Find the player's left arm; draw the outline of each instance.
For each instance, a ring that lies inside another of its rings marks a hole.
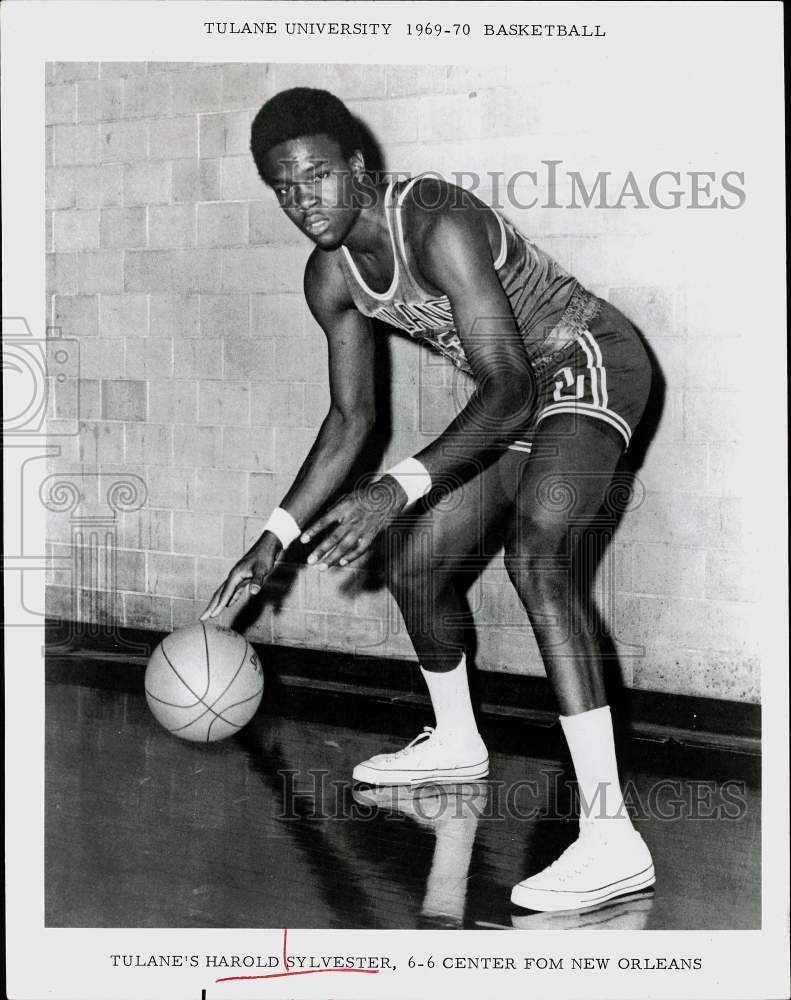
[[[479,470],[486,455],[510,442],[527,426],[536,398],[535,376],[509,302],[495,270],[482,210],[469,204],[452,206],[433,214],[419,249],[418,264],[424,277],[449,297],[456,329],[475,378],[476,388],[466,405],[444,431],[415,457],[424,465],[435,483],[449,477],[466,476]]]

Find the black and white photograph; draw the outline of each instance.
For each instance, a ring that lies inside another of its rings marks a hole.
[[[788,988],[788,724],[785,279],[782,8],[779,4],[63,3],[3,4],[3,286],[8,996],[16,998],[424,998],[440,994],[554,997],[786,997]]]

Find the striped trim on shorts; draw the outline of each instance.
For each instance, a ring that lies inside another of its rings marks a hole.
[[[509,445],[509,449],[529,454],[532,446],[532,434],[537,426],[550,416],[567,413],[602,421],[617,431],[627,446],[644,410],[650,388],[651,369],[647,354],[636,331],[620,313],[606,302],[602,302],[602,312],[590,322],[590,329],[579,330],[570,346],[556,355],[540,369],[538,407],[527,433]]]

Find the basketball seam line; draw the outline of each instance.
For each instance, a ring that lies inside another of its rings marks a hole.
[[[256,698],[261,698],[263,692],[259,691],[238,702],[225,706],[222,710],[222,712],[227,712],[234,708],[244,704]],[[236,726],[237,724],[232,722],[224,717],[222,714],[218,714],[211,722],[207,734],[207,742],[209,742],[208,736],[210,735],[212,727],[219,718],[227,724]],[[237,727],[237,729],[242,727]]]
[[[192,708],[201,705],[207,708],[211,707],[204,701],[196,701],[189,705],[183,705],[178,703],[170,702],[156,695],[148,688],[144,686],[144,692],[147,697],[167,707],[173,707],[179,709],[183,709]],[[215,716],[224,712],[257,696],[257,692],[240,701],[224,707],[220,713],[214,712]],[[186,725],[190,725],[202,716],[198,716]],[[216,704],[216,700],[212,704]]]
[[[211,722],[207,731],[206,743],[210,741],[211,728],[217,720],[221,718],[229,725],[235,725],[222,715],[222,711],[226,711],[227,707],[219,712],[215,712],[213,708],[217,703],[231,687],[235,681],[244,664],[247,654],[247,644],[245,639],[245,644],[241,660],[233,676],[223,690],[212,703],[212,706],[207,706],[207,709],[212,711],[215,717]],[[206,630],[203,624],[204,634]]]
[[[257,692],[240,701],[224,707],[219,713],[213,710],[210,706],[206,705],[206,711],[202,712],[200,715],[181,726],[167,730],[172,733],[176,733],[193,725],[207,714],[210,710],[215,717],[209,725],[209,733],[213,724],[219,720],[226,722],[226,724],[238,727],[237,724],[226,718],[222,713],[247,702],[253,699],[261,696],[261,692]],[[211,741],[207,739],[207,742]]]

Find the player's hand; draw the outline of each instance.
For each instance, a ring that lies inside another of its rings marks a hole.
[[[359,489],[341,499],[326,513],[307,528],[300,537],[301,542],[306,543],[334,524],[335,528],[316,548],[309,556],[307,562],[323,570],[333,566],[347,566],[359,559],[368,549],[378,534],[388,526],[403,510],[407,501],[406,494],[392,477],[385,476],[375,482]]]
[[[256,543],[231,570],[226,579],[215,592],[206,609],[200,617],[201,621],[216,617],[228,607],[233,606],[246,591],[251,595],[258,594],[265,580],[271,572],[282,547],[276,536],[266,531]]]

